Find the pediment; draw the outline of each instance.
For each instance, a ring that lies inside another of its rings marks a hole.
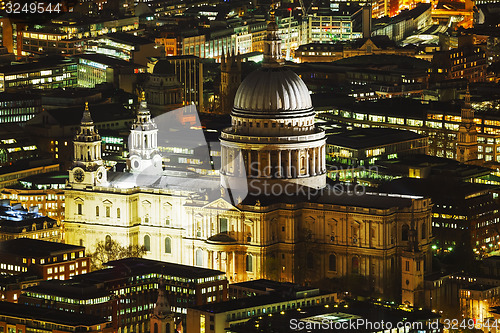
[[[74,202],[82,203],[85,201],[80,197],[76,197],[74,200],[76,201]]]
[[[106,205],[112,205],[112,202],[111,201],[106,199],[106,200],[103,201],[103,204]]]
[[[236,207],[234,206],[230,203],[222,198],[220,198],[216,200],[207,204],[208,205],[203,206],[203,208],[214,209],[222,210],[226,210],[241,211]]]
[[[150,206],[151,204],[151,202],[147,200],[143,200],[142,203],[143,206]]]

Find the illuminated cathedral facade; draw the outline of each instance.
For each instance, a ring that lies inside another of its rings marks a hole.
[[[403,271],[402,256],[412,241],[422,260],[420,281],[412,281],[412,288],[404,289],[416,299],[421,291],[424,271],[430,269],[431,219],[431,202],[428,198],[366,193],[356,194],[349,190],[340,193],[326,177],[325,148],[325,133],[315,126],[313,105],[306,85],[296,74],[283,66],[276,23],[269,23],[262,68],[247,76],[238,89],[231,114],[232,126],[221,133],[222,166],[219,179],[182,180],[163,171],[157,148],[157,128],[149,113],[146,101],[141,102],[129,141],[130,156],[127,171],[112,172],[103,168],[100,149],[101,139],[93,125],[89,109],[85,110],[80,131],[75,138],[75,155],[66,192],[65,231],[67,243],[86,246],[91,253],[98,242],[112,239],[123,245],[143,245],[147,248],[146,258],[221,270],[226,273],[230,283],[262,278],[299,283],[309,283],[328,278],[359,277],[374,294],[392,295],[395,300],[400,296]],[[230,185],[243,179],[248,186],[248,193],[236,196]],[[281,193],[265,193],[270,188]]]

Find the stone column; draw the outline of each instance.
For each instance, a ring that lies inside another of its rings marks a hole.
[[[277,178],[282,178],[282,167],[281,162],[282,164],[281,157],[281,150],[278,150],[277,153],[277,167],[276,174]]]
[[[262,155],[260,150],[258,150],[257,153],[257,165],[256,163],[257,171],[257,176],[262,176]]]
[[[311,176],[315,176],[317,173],[317,166],[316,159],[317,157],[316,150],[317,149],[313,148],[309,150],[312,151],[311,166],[310,174]]]
[[[304,153],[305,155],[304,159],[305,167],[305,175],[309,176],[313,171],[313,167],[312,169],[310,165],[309,166],[310,160],[310,149],[304,149]]]
[[[287,150],[287,173],[286,177],[288,178],[292,178],[292,169],[291,154],[291,150]]]
[[[266,154],[268,159],[267,164],[267,170],[266,175],[267,177],[271,177],[272,173],[273,173],[272,166],[271,156],[272,152],[271,151],[267,151]]]

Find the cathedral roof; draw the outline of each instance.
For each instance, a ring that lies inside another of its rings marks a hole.
[[[291,70],[281,67],[271,67],[257,70],[247,76],[238,89],[235,96],[233,114],[237,115],[262,116],[273,116],[277,117],[288,116],[296,116],[305,112],[308,113],[312,111],[312,103],[308,88],[299,76]]]
[[[287,69],[282,66],[283,62],[281,50],[281,41],[276,23],[273,19],[268,25],[266,38],[264,40],[264,58],[261,69],[255,71],[246,77],[236,92],[232,115],[239,116],[257,118],[281,118],[303,116],[310,116],[313,110],[312,103],[308,88],[299,76],[291,70]]]

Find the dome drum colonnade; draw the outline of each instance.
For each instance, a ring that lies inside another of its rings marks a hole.
[[[221,134],[222,162],[221,177],[247,177],[249,181],[261,180],[262,184],[289,183],[320,189],[326,185],[325,144],[325,136],[324,131],[315,127],[314,122],[315,114],[308,88],[298,75],[282,66],[281,47],[276,24],[272,21],[268,26],[262,68],[250,74],[242,83],[237,91],[231,115],[232,119],[232,127],[224,130]]]

